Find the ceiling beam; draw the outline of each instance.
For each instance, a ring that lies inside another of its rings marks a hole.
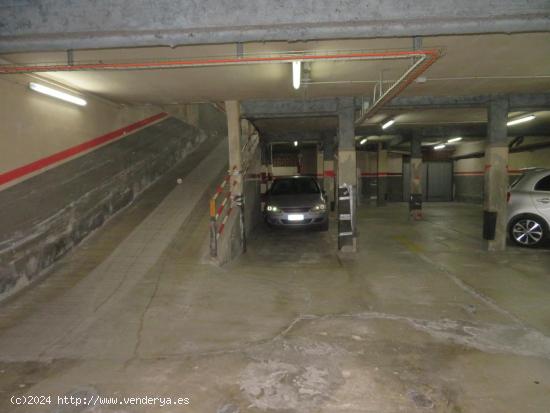
[[[393,134],[400,134],[404,136],[412,135],[416,135],[422,138],[433,138],[468,137],[477,137],[482,138],[487,135],[487,125],[484,123],[472,123],[470,124],[425,125],[395,125],[391,128]],[[550,136],[550,130],[547,125],[533,125],[525,124],[523,125],[518,125],[513,128],[508,128],[508,136]],[[365,125],[356,128],[356,135],[369,136],[378,136],[381,132],[379,125]]]
[[[550,26],[550,5],[548,0],[494,0],[490,2],[475,0],[425,0],[420,3],[416,0],[339,0],[320,0],[305,3],[300,0],[281,0],[275,3],[270,0],[255,0],[253,6],[247,1],[237,0],[222,2],[218,0],[157,0],[152,7],[150,0],[133,0],[130,8],[125,1],[98,0],[94,1],[50,0],[41,2],[20,0],[5,3],[1,6],[0,27],[0,53],[57,50],[153,46],[166,46],[175,47],[179,45],[235,43],[278,40],[283,41],[388,37],[527,32],[547,31]]]
[[[315,131],[286,132],[271,132],[263,133],[261,136],[262,141],[266,143],[272,143],[279,142],[281,143],[286,142],[290,143],[295,141],[304,142],[314,142],[321,143],[327,140],[327,137],[336,133],[336,129],[331,131],[325,131],[321,132]]]
[[[394,99],[384,107],[388,109],[404,109],[402,110],[424,108],[422,109],[464,108],[485,107],[496,96],[492,95],[479,95],[475,96],[426,96],[398,97]],[[503,96],[508,98],[510,109],[518,110],[521,109],[527,110],[532,109],[542,109],[550,107],[550,93],[532,94],[511,94]]]
[[[324,98],[322,99],[300,100],[250,100],[242,102],[242,116],[251,119],[274,118],[305,117],[335,116],[338,108],[338,98]],[[465,108],[486,107],[494,95],[478,95],[476,96],[427,96],[397,97],[385,105],[384,109],[412,110],[417,109],[434,109]],[[550,108],[550,93],[543,93],[539,94],[507,94],[510,110],[537,110]],[[361,107],[361,98],[355,98],[355,106],[358,111]]]
[[[254,100],[244,101],[241,103],[242,109],[241,116],[250,119],[278,118],[301,117],[312,117],[335,116],[338,108],[338,98],[327,98],[325,99],[295,100]]]

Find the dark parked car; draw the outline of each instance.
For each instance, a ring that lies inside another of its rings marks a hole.
[[[321,230],[328,230],[329,222],[326,196],[319,186],[315,178],[304,176],[276,177],[266,195],[266,206],[264,211],[267,224],[271,226],[290,227],[316,227]]]

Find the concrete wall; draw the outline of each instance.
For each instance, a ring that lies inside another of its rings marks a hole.
[[[281,176],[298,175],[298,158],[299,154],[298,151],[291,148],[282,148],[277,145],[272,148],[273,162],[272,172],[274,176]]]
[[[254,149],[250,153],[248,168],[244,177],[244,184],[243,188],[245,200],[245,223],[246,235],[248,238],[252,234],[256,227],[262,223],[263,219],[261,211],[261,174],[262,170],[261,153],[261,148],[259,144],[256,144]]]
[[[243,127],[242,144],[244,145],[249,141],[246,148],[242,153],[243,168],[247,168],[243,178],[244,212],[244,230],[246,241],[251,237],[258,225],[262,225],[263,217],[261,209],[261,173],[263,168],[262,163],[261,148],[259,144],[259,137],[251,124]],[[227,263],[241,255],[243,251],[243,245],[241,237],[242,231],[240,216],[241,211],[235,208],[225,224],[224,230],[217,242],[217,263],[222,265]]]
[[[483,203],[484,185],[484,177],[485,157],[475,158],[462,159],[454,162],[454,190],[455,200],[460,202],[479,203]],[[536,167],[550,168],[550,148],[529,151],[510,153],[508,169],[511,183],[520,174],[522,169]],[[454,155],[459,156],[483,151],[485,146],[485,141],[481,140],[476,142],[466,142],[458,145]],[[544,142],[548,142],[548,138],[526,137],[522,145],[527,145]]]
[[[0,81],[0,150],[0,174],[86,141],[160,112],[162,110],[151,106],[133,107],[125,107],[89,96],[84,96],[89,103],[84,108],[31,91],[28,86],[30,81],[45,84],[45,82],[25,76],[1,76]]]
[[[117,212],[134,201],[136,197],[174,166],[183,160],[203,142],[208,139],[219,139],[225,135],[225,115],[209,105],[198,105],[192,109],[171,107],[176,117],[163,116],[147,126],[126,135],[112,131],[164,110],[156,107],[126,107],[85,95],[89,105],[80,107],[32,92],[28,88],[29,77],[0,77],[0,183],[0,203],[2,207],[0,218],[0,300],[33,281],[46,272],[51,265]],[[116,138],[95,146],[85,146],[96,141],[98,136],[115,136]],[[191,111],[200,129],[183,122]],[[59,158],[59,154],[68,152],[72,155]],[[74,148],[80,149],[72,154]]]
[[[317,176],[317,154],[318,150],[316,146],[307,146],[309,147],[304,147],[300,149],[301,159],[301,174],[306,175],[312,175]]]
[[[357,165],[361,179],[361,194],[364,200],[370,202],[376,202],[377,196],[377,180],[378,176],[377,165],[377,153],[370,151],[357,151]],[[386,176],[382,179],[386,179],[387,191],[387,201],[398,202],[403,201],[403,155],[390,152],[388,154],[388,171],[386,171]]]
[[[133,202],[136,197],[187,156],[209,137],[206,133],[190,126],[175,118],[169,118],[84,155],[59,165],[0,192],[0,202],[3,206],[0,225],[0,299],[33,281],[56,261],[93,231],[104,224],[111,216]]]

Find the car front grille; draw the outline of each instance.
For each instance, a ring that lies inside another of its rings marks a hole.
[[[311,208],[309,207],[292,207],[290,208],[282,208],[282,211],[285,213],[296,213],[300,212],[304,213],[305,212],[309,212]]]

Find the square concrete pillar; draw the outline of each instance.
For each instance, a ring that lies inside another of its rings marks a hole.
[[[386,146],[382,143],[378,143],[377,160],[377,206],[382,206],[386,205],[387,196],[388,162],[388,151]]]
[[[500,251],[505,250],[507,238],[507,193],[509,184],[508,173],[508,159],[509,155],[507,131],[508,99],[501,97],[491,99],[488,109],[488,134],[485,153],[484,217],[483,230],[483,235],[486,242],[486,246],[489,251]]]
[[[323,145],[323,187],[327,195],[329,204],[332,211],[335,207],[335,180],[336,174],[335,175],[334,155],[334,142],[333,138],[329,138],[331,139],[326,139]]]
[[[185,114],[187,122],[191,125],[197,128],[200,128],[200,116],[199,105],[197,104],[189,104],[187,105],[186,106],[186,114]]]
[[[324,161],[323,163],[324,154],[321,145],[317,145],[316,150],[316,173],[317,179],[319,182],[320,186],[324,189],[324,178],[323,180],[324,172]]]
[[[408,200],[409,206],[410,217],[415,220],[419,220],[422,219],[422,161],[421,140],[420,136],[411,135],[410,138],[411,149],[410,168],[410,199]]]
[[[230,183],[232,197],[239,196],[242,194],[242,180],[241,137],[240,105],[238,101],[226,101],[225,104],[228,127],[229,168],[229,172],[231,176]]]
[[[345,184],[351,185],[356,196],[357,196],[357,181],[356,160],[355,137],[355,111],[353,98],[339,98],[338,123],[338,177],[337,175],[338,186]],[[341,250],[347,252],[356,252],[356,233],[355,222],[353,222],[352,228],[353,236],[345,237],[341,243]]]

